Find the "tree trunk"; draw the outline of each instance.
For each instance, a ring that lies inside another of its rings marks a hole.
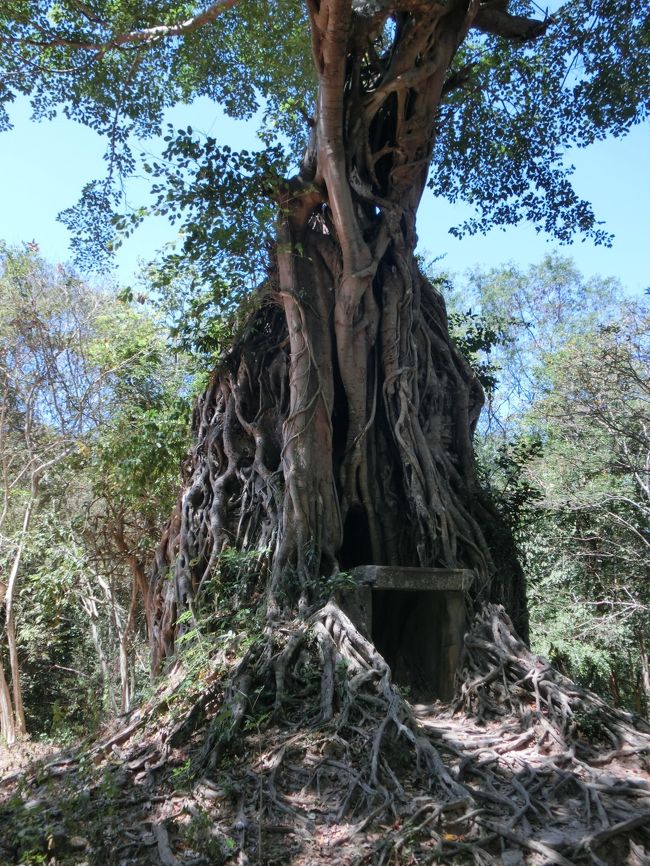
[[[130,709],[132,696],[135,689],[135,675],[134,666],[129,664],[129,653],[132,635],[136,627],[136,616],[138,608],[138,599],[141,594],[146,602],[147,588],[147,580],[144,566],[138,557],[130,550],[125,538],[123,517],[116,521],[112,534],[119,552],[122,557],[128,565],[131,573],[131,594],[129,607],[123,628],[118,621],[117,610],[113,601],[113,607],[115,622],[118,628],[120,648],[121,712],[126,714]]]
[[[478,380],[449,337],[444,301],[416,265],[415,215],[428,175],[436,116],[450,62],[478,12],[478,3],[402,4],[405,10],[390,17],[380,3],[355,14],[349,0],[309,2],[314,59],[319,81],[316,111],[300,175],[283,185],[274,266],[259,310],[200,400],[194,418],[195,447],[189,463],[183,496],[157,555],[147,606],[155,666],[174,650],[175,617],[201,596],[223,547],[265,551],[270,563],[266,614],[272,619],[288,608],[307,609],[322,596],[322,578],[360,564],[461,567],[475,570],[474,599],[504,601],[521,632],[526,633],[524,586],[518,566],[497,570],[488,541],[496,542],[500,531],[493,511],[479,492],[471,440],[484,398]]]
[[[14,714],[10,691],[6,679],[1,657],[0,658],[0,735],[8,745],[12,745],[16,739],[16,730]]]
[[[637,636],[639,650],[639,654],[641,665],[641,680],[645,709],[646,717],[650,718],[650,661],[642,629],[638,631]]]
[[[93,645],[96,651],[102,685],[102,703],[105,697],[113,711],[117,713],[117,705],[114,694],[110,672],[102,644],[98,626],[99,620],[99,615],[96,602],[89,582],[85,580],[84,592],[79,595],[82,608],[89,618],[89,624]]]
[[[23,517],[23,524],[6,586],[2,585],[0,592],[0,604],[4,603],[5,611],[5,632],[9,657],[13,698],[13,706],[14,728],[17,735],[26,735],[26,724],[20,679],[20,669],[15,630],[14,601],[18,574],[27,536],[29,529],[38,491],[38,477],[33,473],[31,485],[30,495]]]
[[[9,656],[12,686],[14,712],[15,718],[15,725],[18,735],[22,736],[26,735],[27,731],[22,696],[22,689],[20,681],[20,667],[17,648],[13,610],[7,609],[7,615],[5,627],[9,652]]]

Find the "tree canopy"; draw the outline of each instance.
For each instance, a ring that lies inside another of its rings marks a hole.
[[[106,137],[107,177],[93,181],[64,218],[74,230],[78,253],[94,265],[151,210],[182,224],[184,244],[159,270],[161,289],[179,272],[218,309],[233,308],[256,288],[284,310],[277,320],[268,306],[255,326],[272,342],[286,329],[291,352],[266,358],[255,379],[297,357],[302,363],[285,368],[292,389],[288,413],[280,406],[285,392],[266,380],[267,402],[275,406],[284,432],[262,449],[247,442],[234,462],[240,468],[255,447],[254,473],[274,473],[279,452],[286,476],[330,453],[322,478],[295,485],[289,511],[275,502],[271,510],[287,529],[287,546],[304,548],[310,537],[327,539],[309,571],[333,568],[346,535],[367,524],[367,557],[453,564],[461,559],[484,574],[495,573],[477,517],[461,513],[474,501],[471,435],[481,405],[480,385],[452,351],[438,342],[434,330],[447,328],[440,301],[422,284],[414,260],[417,207],[428,183],[436,193],[471,202],[477,214],[457,231],[474,231],[524,220],[566,242],[578,233],[602,244],[609,239],[590,206],[572,188],[564,151],[609,134],[620,135],[647,116],[650,87],[648,79],[648,15],[643,3],[566,2],[541,15],[534,3],[313,0],[307,2],[121,3],[69,2],[14,3],[0,18],[5,105],[19,92],[31,99],[37,117],[61,110]],[[251,153],[188,129],[168,129],[165,152],[142,163],[152,178],[153,203],[131,207],[124,197],[122,181],[139,170],[136,142],[161,133],[165,107],[207,95],[233,116],[248,117],[261,108],[260,148]],[[414,536],[389,553],[390,527],[379,528],[377,501],[406,495],[413,508]],[[398,455],[400,468],[375,491],[367,479],[383,477],[370,463],[390,462]],[[329,489],[320,517],[314,514],[304,491],[309,484]],[[429,406],[450,417],[433,422]],[[237,467],[240,485],[252,483]],[[294,548],[288,560],[305,560]],[[370,443],[376,429],[383,443]],[[252,360],[236,355],[247,369]]]
[[[647,637],[648,465],[650,459],[648,382],[650,378],[648,305],[641,299],[632,299],[615,278],[583,277],[569,259],[553,255],[524,271],[514,266],[471,272],[465,285],[447,293],[460,338],[484,342],[473,360],[493,378],[488,410],[478,430],[478,452],[483,474],[515,536],[528,581],[531,615],[531,640],[536,649],[568,673],[616,702],[641,710],[650,699],[646,642]],[[472,304],[470,319],[458,305]]]
[[[150,208],[182,218],[187,235],[185,250],[213,278],[218,254],[248,249],[241,233],[266,235],[280,196],[278,181],[287,169],[297,171],[313,124],[317,84],[310,51],[309,15],[317,12],[319,3],[222,1],[209,4],[154,2],[141,3],[14,0],[0,11],[0,95],[3,127],[10,128],[10,102],[19,94],[29,96],[37,119],[60,111],[106,136],[107,175],[85,188],[81,204],[65,215],[86,263],[97,263],[113,243],[116,223],[123,228],[144,214],[124,201],[120,179],[139,171],[137,141],[164,133],[164,109],[205,95],[234,117],[250,117],[261,108],[261,149],[258,155],[232,153],[219,139],[200,140],[189,130],[170,130],[166,159],[153,170],[165,177],[158,201]],[[650,94],[647,71],[650,59],[649,17],[644,2],[575,2],[559,3],[546,18],[535,20],[536,3],[518,2],[508,11],[496,2],[437,4],[451,15],[465,15],[468,29],[445,72],[440,106],[429,120],[429,139],[435,139],[430,185],[437,194],[474,205],[475,217],[454,231],[480,231],[493,224],[505,225],[525,220],[567,242],[577,231],[605,243],[609,237],[589,205],[573,192],[565,151],[609,135],[621,135],[647,116]],[[360,43],[348,49],[362,76],[361,88],[370,113],[380,105],[386,114],[409,81],[414,88],[429,76],[436,58],[408,58],[396,49],[406,26],[431,4],[378,2],[341,3],[351,16]],[[264,243],[258,238],[255,252],[264,259]]]

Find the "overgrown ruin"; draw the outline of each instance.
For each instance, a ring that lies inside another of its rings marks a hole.
[[[404,568],[385,566],[359,566],[351,571],[351,579],[358,585],[340,591],[340,604],[362,633],[372,641],[390,666],[394,683],[407,689],[411,698],[427,700],[435,699],[449,700],[453,697],[465,632],[468,625],[467,596],[474,578],[472,571],[461,569]]]

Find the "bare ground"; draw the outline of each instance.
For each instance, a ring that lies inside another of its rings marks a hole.
[[[60,751],[55,745],[26,739],[13,745],[10,749],[0,739],[0,781],[8,775],[20,771],[24,771],[36,762],[48,760]]]

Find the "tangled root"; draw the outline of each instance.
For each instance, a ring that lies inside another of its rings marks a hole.
[[[247,802],[263,802],[266,824],[291,820],[304,829],[314,827],[305,816],[317,810],[320,827],[337,827],[327,834],[327,849],[337,849],[346,863],[362,864],[467,862],[468,856],[475,864],[528,863],[581,864],[650,864],[650,776],[643,756],[650,751],[648,727],[571,682],[528,650],[515,634],[503,608],[488,605],[477,617],[467,637],[455,703],[414,708],[391,681],[391,671],[383,658],[332,600],[299,627],[287,630],[282,647],[271,655],[276,690],[274,710],[278,719],[285,700],[290,700],[291,669],[311,651],[321,675],[317,717],[308,732],[299,726],[276,749],[263,752],[253,767]],[[353,840],[357,854],[343,857]],[[607,774],[599,768],[616,763]],[[357,853],[361,837],[366,850]]]
[[[577,685],[527,648],[515,633],[511,621],[501,606],[487,605],[477,616],[470,631],[466,636],[459,692],[454,709],[461,709],[481,720],[509,713],[517,716],[528,726],[536,725],[543,729],[540,745],[552,741],[565,751],[572,752],[593,765],[604,765],[615,759],[648,752],[650,727],[644,720],[610,706],[595,694]]]
[[[435,864],[601,866],[647,866],[650,862],[650,738],[647,727],[561,676],[527,649],[517,637],[501,607],[489,606],[479,613],[468,635],[454,703],[412,706],[392,681],[388,664],[333,600],[305,619],[281,622],[250,646],[225,677],[215,677],[180,718],[161,720],[160,710],[138,716],[123,731],[94,747],[95,760],[120,761],[111,783],[119,791],[111,803],[114,839],[106,828],[87,860],[99,864],[209,864],[213,863],[372,866]],[[101,814],[105,781],[94,787],[92,815]],[[206,836],[190,850],[187,839],[195,820]]]

